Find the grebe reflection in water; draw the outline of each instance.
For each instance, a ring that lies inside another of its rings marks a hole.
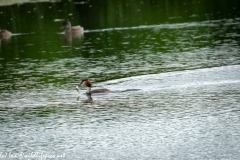
[[[79,94],[80,94],[79,88],[82,84],[83,85],[87,87],[87,91],[86,92],[87,94],[100,93],[106,93],[111,91],[108,89],[104,89],[106,88],[99,89],[91,90],[92,85],[90,81],[87,79],[83,80],[82,79],[81,83],[76,86],[76,89]]]

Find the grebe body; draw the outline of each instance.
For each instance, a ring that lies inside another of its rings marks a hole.
[[[65,22],[64,21],[61,28],[66,30],[64,31],[65,35],[79,36],[83,34],[83,29],[84,31],[83,27],[79,26],[81,25],[77,26],[71,26],[71,23],[68,21]]]
[[[0,28],[0,39],[9,39],[11,37],[12,33],[10,31],[6,30],[1,30]]]
[[[111,91],[108,89],[104,89],[106,88],[99,89],[91,90],[92,84],[89,80],[85,79],[86,80],[82,80],[81,83],[76,86],[76,89],[79,94],[80,94],[79,87],[82,85],[87,87],[87,91],[86,92],[87,94],[100,93],[107,93]]]

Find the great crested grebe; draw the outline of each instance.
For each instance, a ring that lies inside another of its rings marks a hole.
[[[0,39],[9,39],[11,37],[12,33],[10,31],[6,30],[1,30],[0,28]]]
[[[82,84],[83,85],[87,87],[87,91],[86,92],[87,94],[98,93],[106,93],[111,91],[108,89],[104,89],[106,88],[99,89],[91,90],[92,85],[90,81],[87,79],[83,80],[82,79],[81,83],[76,86],[76,89],[79,94],[80,94],[79,88]]]
[[[66,22],[63,22],[61,29],[65,29],[64,33],[66,34],[64,35],[69,35],[78,36],[83,34],[83,29],[84,31],[83,27],[79,26],[81,25],[77,26],[71,26],[71,23],[68,21],[64,21]]]

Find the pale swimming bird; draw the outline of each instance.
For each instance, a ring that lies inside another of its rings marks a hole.
[[[63,22],[61,29],[65,29],[64,34],[65,32],[65,35],[79,36],[83,34],[83,29],[84,31],[83,27],[79,26],[81,25],[77,26],[71,26],[71,23],[68,21],[64,21],[66,22]]]
[[[82,84],[83,85],[87,87],[87,91],[86,92],[87,94],[98,93],[106,93],[111,91],[108,89],[104,89],[106,88],[99,89],[91,90],[92,85],[90,81],[87,79],[83,80],[82,79],[81,83],[76,86],[76,89],[79,94],[80,94],[79,88]]]
[[[1,30],[0,28],[0,39],[9,39],[11,37],[12,33],[10,31],[6,30]]]

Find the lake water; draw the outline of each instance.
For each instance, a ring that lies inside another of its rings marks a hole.
[[[149,5],[146,0],[141,2],[134,1],[124,4],[117,0],[118,8],[109,1],[103,4],[87,1],[40,3],[28,3],[20,5],[0,6],[0,17],[5,23],[0,22],[0,26],[13,31],[13,35],[9,40],[0,40],[0,159],[39,159],[44,156],[48,159],[57,159],[49,156],[59,156],[59,159],[240,159],[240,38],[240,12],[235,1],[225,6],[221,4],[216,10],[210,11],[214,4],[205,5],[205,1],[198,1],[199,5],[183,3],[177,8],[169,2],[164,8],[160,2],[152,1]],[[61,24],[61,20],[66,18],[63,13],[67,14],[69,19],[75,24],[82,23],[85,29],[83,37],[67,39],[59,28]],[[105,94],[94,94],[90,96],[85,94],[86,88],[82,87],[79,95],[75,89],[76,85],[88,77],[93,83],[93,88],[108,88],[112,92]],[[23,9],[27,13],[20,13],[27,18],[21,20],[17,13]],[[49,16],[43,14],[49,10],[54,13]],[[4,16],[10,9],[14,11],[11,15]],[[158,18],[160,12],[166,13],[163,17]],[[128,12],[140,18],[135,19]],[[27,28],[29,19],[33,21]],[[96,14],[95,20],[89,21]],[[36,16],[43,17],[36,21]],[[202,10],[201,6],[205,6],[206,10]],[[101,24],[97,18],[102,18]],[[191,9],[185,10],[190,5]],[[185,8],[180,12],[181,7]]]

